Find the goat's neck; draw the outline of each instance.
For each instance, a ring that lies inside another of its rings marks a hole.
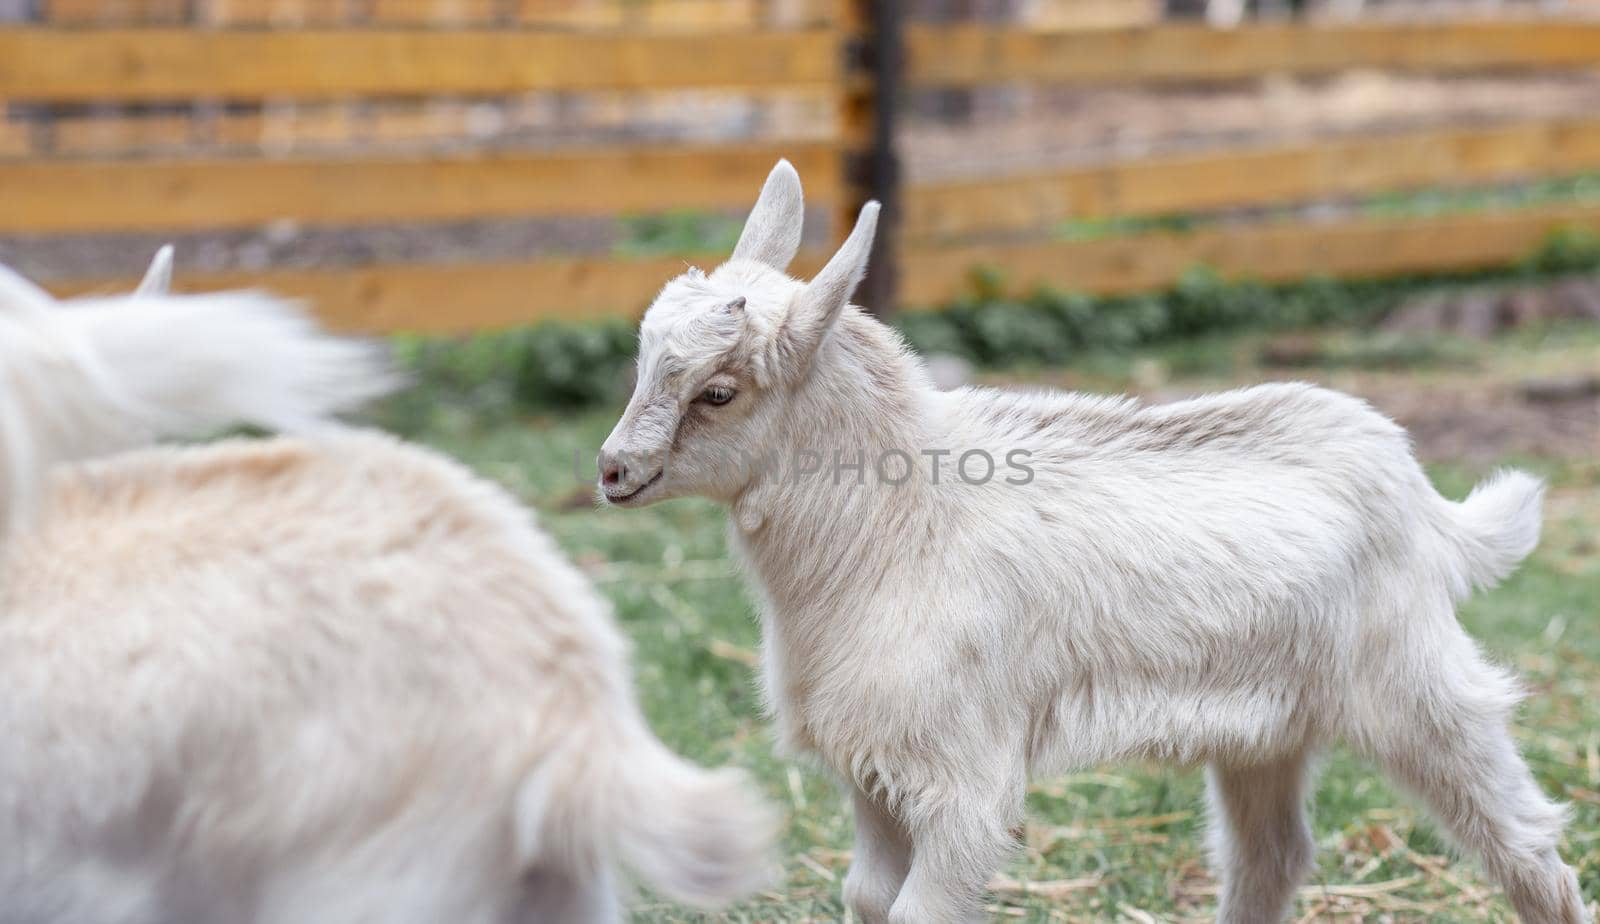
[[[764,475],[735,503],[735,540],[773,604],[783,610],[826,610],[829,600],[853,582],[873,579],[863,572],[867,562],[883,560],[871,551],[885,541],[885,534],[920,535],[918,519],[938,515],[926,473],[930,461],[921,451],[946,447],[936,406],[940,400],[917,359],[902,350],[892,334],[877,322],[852,310],[843,315],[819,350],[807,380],[796,389],[789,411],[775,429],[774,448],[789,462],[806,450],[822,455],[821,471],[801,476],[788,464],[781,473]],[[879,475],[880,460],[889,479],[900,479],[908,462],[914,469],[901,485],[886,482]],[[837,466],[860,461],[866,466],[861,474]]]

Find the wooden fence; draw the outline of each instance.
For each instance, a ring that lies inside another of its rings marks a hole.
[[[1315,273],[1366,275],[1451,270],[1510,262],[1560,226],[1600,229],[1600,206],[1579,205],[1390,220],[1367,217],[1211,223],[1189,231],[1152,231],[1073,242],[1053,234],[1063,221],[1260,209],[1424,187],[1496,184],[1600,170],[1600,118],[1526,121],[1125,161],[1024,175],[902,185],[888,148],[897,80],[917,90],[1035,82],[1053,84],[1200,82],[1373,68],[1431,73],[1587,68],[1600,64],[1600,25],[1576,22],[1478,22],[1442,25],[1258,25],[1227,32],[1180,24],[1092,30],[961,24],[906,26],[882,18],[894,4],[837,4],[831,16],[792,26],[635,31],[492,28],[129,28],[55,23],[0,27],[0,101],[27,104],[305,101],[706,88],[808,93],[831,98],[837,115],[831,137],[802,143],[615,144],[556,151],[258,156],[165,156],[125,159],[37,152],[0,128],[0,235],[172,232],[259,226],[280,220],[331,226],[539,216],[594,216],[747,206],[776,157],[788,156],[803,173],[810,203],[844,217],[868,194],[887,196],[900,219],[879,260],[897,266],[899,304],[932,305],[962,293],[975,266],[995,266],[1019,290],[1043,284],[1088,291],[1123,292],[1165,286],[1198,262],[1231,274],[1283,281]],[[684,258],[565,257],[501,264],[426,263],[187,275],[186,287],[263,286],[311,298],[330,321],[351,329],[443,332],[511,326],[537,320],[637,313]],[[122,280],[57,281],[65,293],[116,287]],[[807,252],[802,270],[825,254]]]

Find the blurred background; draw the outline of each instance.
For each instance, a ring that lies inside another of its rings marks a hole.
[[[1591,900],[1600,895],[1600,504],[1600,9],[1595,0],[78,0],[0,0],[0,259],[63,294],[128,288],[160,243],[176,242],[179,288],[265,287],[306,298],[331,326],[389,338],[417,384],[376,411],[374,422],[452,452],[518,492],[609,596],[636,643],[642,698],[662,738],[696,759],[748,765],[791,812],[786,882],[725,920],[838,921],[849,819],[827,779],[773,758],[751,682],[758,632],[726,553],[719,510],[688,500],[630,513],[595,509],[592,458],[626,395],[637,319],[657,289],[688,262],[711,267],[728,251],[765,174],[780,155],[795,162],[808,188],[808,225],[798,273],[820,265],[867,197],[885,199],[892,215],[859,301],[899,327],[948,387],[967,383],[1135,392],[1155,401],[1266,379],[1311,379],[1364,396],[1408,427],[1442,491],[1459,494],[1499,463],[1527,466],[1552,480],[1544,546],[1511,584],[1468,605],[1463,621],[1534,690],[1518,733],[1545,785],[1577,807],[1568,850]],[[995,889],[993,912],[1004,920],[1206,920],[1215,895],[1200,854],[1199,779],[1194,773],[1108,768],[1036,785],[1025,850]],[[1362,765],[1339,756],[1318,793],[1319,874],[1296,910],[1300,920],[1508,920],[1502,901]],[[647,899],[637,920],[701,920]]]

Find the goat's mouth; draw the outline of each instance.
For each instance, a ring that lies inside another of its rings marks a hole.
[[[608,503],[620,506],[625,506],[637,500],[646,492],[657,485],[662,479],[665,473],[664,467],[638,488],[624,493],[615,493],[608,488],[601,491]]]

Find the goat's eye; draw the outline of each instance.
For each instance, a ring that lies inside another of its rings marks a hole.
[[[713,386],[704,390],[701,394],[699,400],[707,404],[718,406],[726,405],[734,398],[735,392],[734,388],[723,386]]]

